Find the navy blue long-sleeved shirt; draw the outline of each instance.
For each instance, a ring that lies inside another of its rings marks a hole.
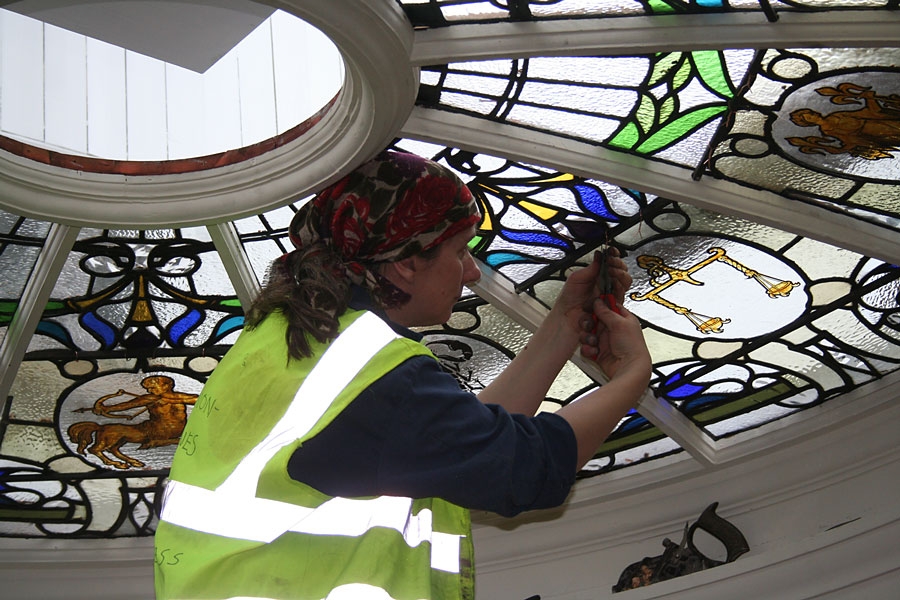
[[[334,421],[295,452],[288,464],[289,476],[330,495],[348,497],[378,495],[417,497],[438,497],[467,508],[512,516],[526,510],[557,506],[564,501],[575,479],[577,455],[575,435],[567,422],[557,415],[543,413],[533,417],[511,414],[499,406],[481,403],[474,394],[461,389],[455,378],[430,357],[418,356],[407,360],[366,389]],[[397,331],[416,340],[421,337],[407,329],[394,325]]]

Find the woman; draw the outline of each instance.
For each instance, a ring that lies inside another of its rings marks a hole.
[[[212,375],[198,398],[175,455],[156,538],[156,585],[158,598],[472,598],[474,576],[469,509],[490,510],[506,515],[563,503],[578,471],[637,400],[649,382],[650,360],[637,319],[622,307],[616,313],[598,299],[599,260],[571,275],[543,324],[507,369],[477,396],[462,390],[409,328],[444,323],[465,286],[478,280],[480,272],[467,248],[480,218],[470,191],[449,169],[411,154],[384,152],[322,192],[296,214],[289,231],[296,249],[274,263],[266,287],[248,312],[246,329]],[[556,375],[580,344],[582,353],[597,360],[611,382],[553,414],[534,415]],[[632,280],[615,252],[606,259],[619,304]]]

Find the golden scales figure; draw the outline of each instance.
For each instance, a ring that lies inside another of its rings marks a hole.
[[[648,272],[653,289],[644,294],[630,293],[630,299],[637,301],[651,300],[687,318],[702,334],[722,333],[724,325],[730,322],[730,319],[700,314],[687,307],[680,306],[662,297],[660,293],[679,282],[700,286],[705,284],[693,278],[691,274],[716,261],[724,263],[743,273],[746,277],[754,279],[763,287],[770,298],[787,297],[793,288],[798,287],[799,283],[782,280],[760,273],[727,256],[725,249],[711,246],[707,251],[711,256],[685,269],[679,269],[669,266],[659,257],[651,255],[642,255],[637,258],[637,265]]]

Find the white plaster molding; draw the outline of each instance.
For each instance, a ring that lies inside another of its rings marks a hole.
[[[599,477],[578,483],[566,507],[507,519],[481,514],[475,532],[479,590],[488,598],[522,599],[537,593],[545,600],[592,600],[611,597],[610,589],[625,566],[642,558],[662,554],[664,536],[679,542],[685,522],[695,520],[706,505],[719,501],[719,513],[741,528],[752,550],[731,565],[639,590],[617,598],[660,598],[684,600],[706,598],[817,598],[832,593],[836,597],[894,598],[879,594],[886,582],[900,583],[900,547],[895,541],[900,529],[900,458],[896,453],[900,406],[892,401],[878,404],[838,428],[723,466],[701,470],[688,458],[639,474],[636,487],[621,484],[634,476],[624,473],[618,482]],[[841,595],[848,587],[873,585],[871,596]]]

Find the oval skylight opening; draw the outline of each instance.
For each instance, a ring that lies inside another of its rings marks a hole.
[[[17,91],[0,96],[0,134],[33,147],[76,156],[117,161],[170,161],[207,156],[250,146],[281,135],[319,113],[339,93],[344,77],[344,65],[338,48],[321,31],[292,15],[250,2],[235,0],[224,6],[178,4],[183,17],[186,6],[197,7],[197,21],[216,19],[213,29],[220,32],[230,18],[232,38],[225,41],[205,37],[189,19],[179,25],[168,20],[164,28],[192,27],[193,38],[182,43],[194,46],[195,61],[183,67],[166,61],[167,47],[174,43],[171,35],[150,35],[145,19],[165,20],[166,14],[144,16],[108,10],[118,3],[103,3],[105,19],[121,18],[119,45],[88,36],[90,18],[81,25],[57,14],[26,16],[29,2],[20,2],[22,14],[0,9],[0,54],[6,58],[0,71],[0,89]],[[144,36],[121,31],[130,26],[145,31]],[[80,15],[92,5],[80,5]]]

